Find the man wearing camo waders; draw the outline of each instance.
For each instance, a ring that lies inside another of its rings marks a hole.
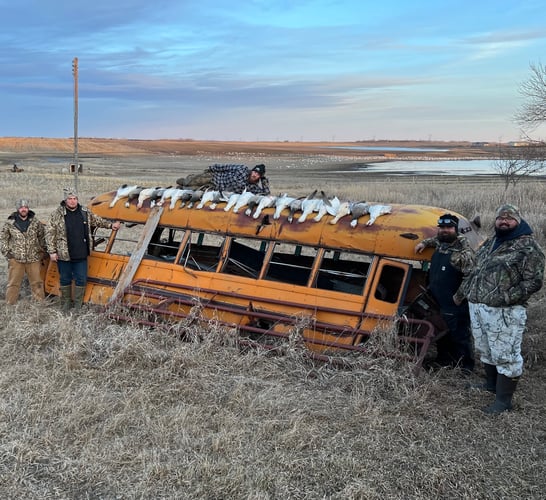
[[[512,398],[523,370],[523,359],[521,353],[522,336],[525,330],[527,318],[526,307],[528,298],[542,288],[545,259],[544,253],[533,236],[533,232],[515,205],[505,204],[498,208],[495,215],[495,234],[486,240],[476,253],[476,266],[464,281],[454,300],[461,301],[465,295],[468,300],[472,333],[474,337],[475,347],[479,354],[486,373],[486,382],[481,388],[496,394],[495,401],[483,410],[486,414],[498,414],[512,409]]]

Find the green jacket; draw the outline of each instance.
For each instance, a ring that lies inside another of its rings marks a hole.
[[[481,303],[493,307],[505,307],[515,305],[525,305],[531,295],[542,288],[545,260],[544,253],[532,235],[529,227],[529,234],[523,234],[513,239],[507,239],[494,248],[496,237],[489,237],[476,253],[476,265],[474,269],[466,278],[460,288],[471,303]]]
[[[67,209],[63,200],[57,209],[50,216],[46,229],[46,237],[47,251],[49,254],[58,253],[58,260],[66,261],[70,261],[70,257],[65,222],[65,216]],[[84,216],[84,222],[87,226],[88,242],[92,242],[92,229],[97,227],[108,228],[112,228],[112,222],[95,215],[79,204]]]
[[[44,224],[37,219],[34,212],[30,210],[28,213],[29,225],[26,231],[22,232],[17,226],[18,212],[14,212],[8,217],[8,221],[4,224],[0,238],[0,250],[7,259],[14,259],[18,262],[23,263],[31,263],[40,261],[46,252],[45,231]]]

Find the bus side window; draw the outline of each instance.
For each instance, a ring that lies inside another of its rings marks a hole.
[[[215,234],[192,232],[189,240],[182,254],[179,264],[192,269],[204,271],[215,271],[220,260],[221,254],[221,250],[225,240],[224,235]]]
[[[104,248],[109,239],[109,235],[105,229],[101,228],[94,227],[92,231],[92,249],[96,251],[104,251]]]
[[[326,252],[319,268],[316,283],[316,287],[322,289],[331,290],[360,295],[363,292],[370,266],[371,257],[361,254],[337,251],[332,252],[331,250]]]
[[[393,266],[385,265],[382,270],[378,285],[375,291],[374,296],[376,299],[395,304],[398,299],[404,280],[405,270],[401,268]]]
[[[275,243],[275,249],[265,275],[265,279],[283,282],[303,286],[307,286],[313,265],[317,252],[316,248],[286,243]]]
[[[266,245],[264,245],[265,241],[242,238],[238,238],[237,240],[233,239],[230,246],[228,255],[222,273],[255,278],[259,276],[264,260]]]
[[[116,233],[115,239],[109,253],[118,255],[129,256],[137,250],[137,245],[143,231],[144,224],[134,223],[123,223]]]
[[[148,246],[147,253],[143,258],[160,258],[161,260],[174,261],[181,241],[184,235],[184,231],[167,228],[163,226],[159,226],[155,229]]]

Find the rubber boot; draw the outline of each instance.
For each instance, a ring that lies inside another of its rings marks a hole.
[[[486,381],[480,383],[468,384],[467,389],[478,389],[487,391],[492,393],[496,393],[496,390],[498,373],[495,365],[485,364],[484,362],[484,369],[486,377]]]
[[[72,289],[71,285],[66,285],[64,286],[60,286],[60,306],[62,311],[67,313],[70,309],[72,305],[71,290]]]
[[[81,310],[85,293],[86,287],[84,286],[75,286],[74,295],[74,308],[77,310]]]
[[[486,414],[495,415],[512,409],[512,398],[518,384],[519,377],[515,378],[507,377],[498,373],[496,391],[496,398],[493,404],[483,409]]]

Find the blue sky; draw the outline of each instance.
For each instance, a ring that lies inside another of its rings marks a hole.
[[[512,118],[522,101],[518,86],[531,75],[529,64],[546,62],[546,13],[543,0],[408,1],[264,0],[115,0],[74,1],[58,0],[0,0],[1,25],[0,36],[0,136],[72,137],[74,121],[72,59],[79,59],[79,137],[144,138],[179,138],[226,140],[295,140],[299,141],[383,139],[501,141],[517,140],[521,135]],[[546,138],[543,126],[533,136]]]

